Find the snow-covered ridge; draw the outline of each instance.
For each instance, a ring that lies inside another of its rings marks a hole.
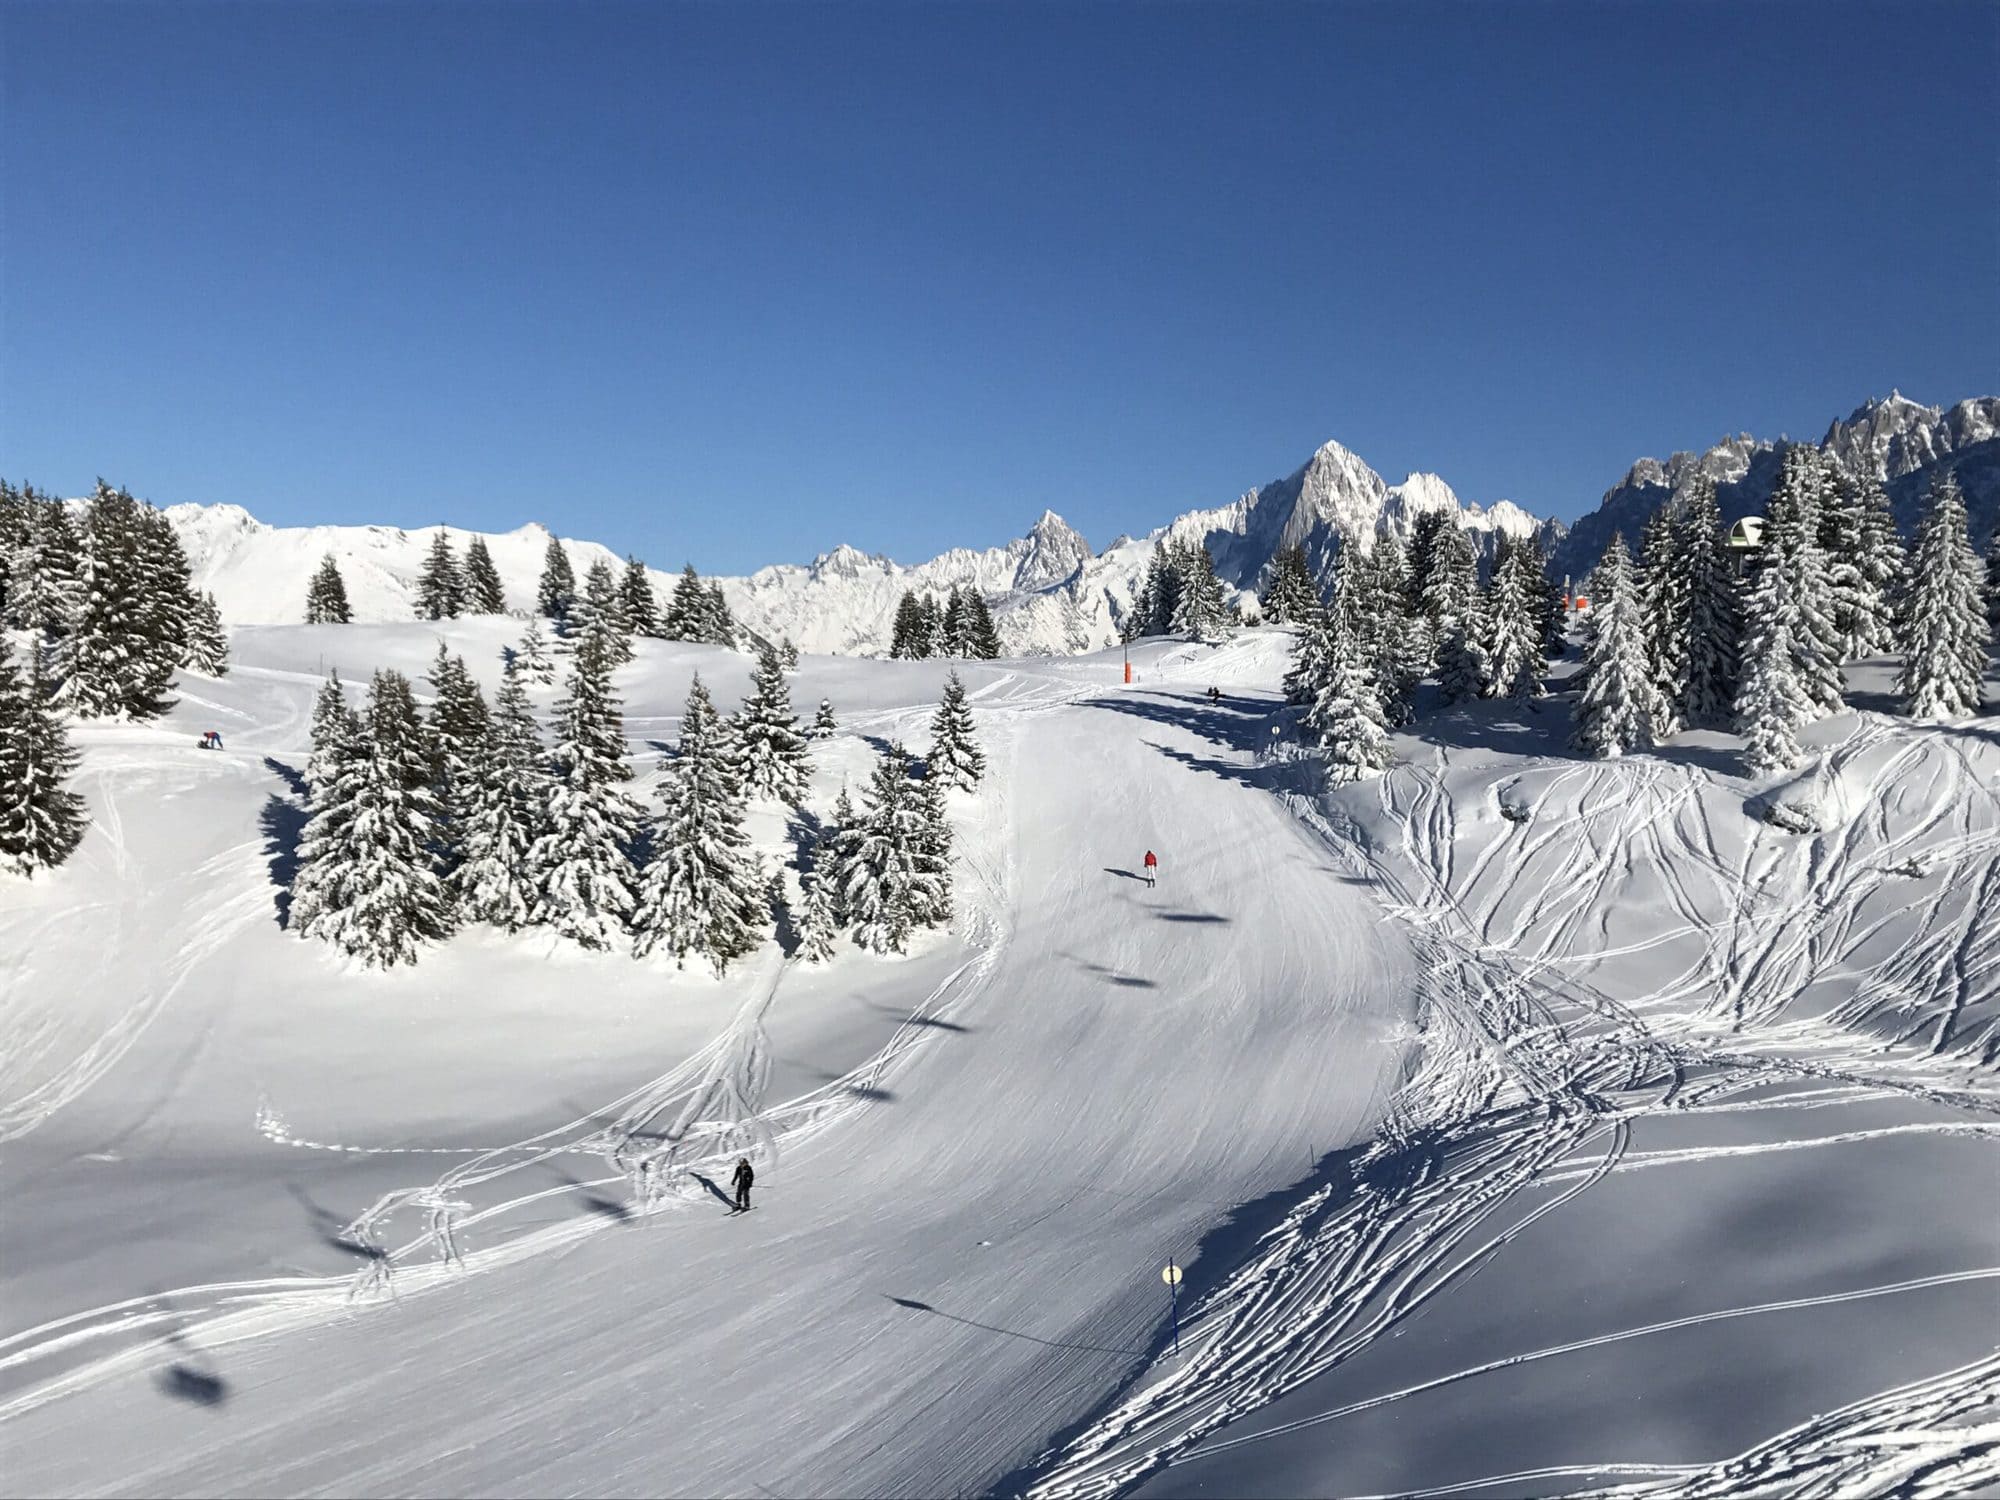
[[[789,637],[808,652],[864,654],[886,650],[897,603],[904,591],[976,587],[992,605],[1008,655],[1067,654],[1109,646],[1141,584],[1155,541],[1170,538],[1204,542],[1215,556],[1218,572],[1231,594],[1253,593],[1273,555],[1283,546],[1304,545],[1315,568],[1324,569],[1336,548],[1350,538],[1366,548],[1377,534],[1406,536],[1418,515],[1453,510],[1480,537],[1532,534],[1544,525],[1511,501],[1465,505],[1441,477],[1420,472],[1391,487],[1351,450],[1329,441],[1292,475],[1249,491],[1225,506],[1189,511],[1141,538],[1120,537],[1100,554],[1060,516],[1047,509],[1024,536],[998,547],[956,548],[914,566],[843,544],[805,564],[779,564],[720,582],[738,621],[765,638]],[[236,505],[176,505],[167,510],[189,553],[198,586],[214,591],[226,620],[246,625],[299,622],[308,580],[325,554],[337,558],[357,622],[403,620],[414,615],[415,584],[431,541],[442,528],[461,552],[475,533],[456,528],[363,526],[273,527]],[[531,609],[550,532],[532,523],[506,533],[483,533],[513,611]],[[608,546],[564,538],[579,576],[598,558],[622,562]],[[654,569],[655,589],[664,596],[675,575]]]

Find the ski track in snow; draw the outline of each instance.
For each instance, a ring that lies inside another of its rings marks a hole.
[[[1828,836],[1802,839],[1757,824],[1738,855],[1726,855],[1698,772],[1663,763],[1534,762],[1493,790],[1537,787],[1525,829],[1466,849],[1446,751],[1429,767],[1401,765],[1378,783],[1379,825],[1400,829],[1396,847],[1378,847],[1352,818],[1296,798],[1296,811],[1384,895],[1421,956],[1423,1053],[1380,1137],[1353,1161],[1349,1182],[1329,1182],[1297,1205],[1234,1275],[1182,1315],[1183,1360],[1161,1360],[1128,1393],[1043,1458],[1025,1489],[1038,1500],[1120,1495],[1167,1466],[1207,1460],[1454,1382],[1590,1348],[1711,1322],[2000,1277],[1996,1267],[1699,1314],[1484,1362],[1424,1383],[1235,1438],[1210,1436],[1371,1347],[1431,1300],[1472,1278],[1516,1236],[1614,1173],[1920,1133],[1994,1139],[2000,1124],[1928,1122],[1746,1144],[1629,1153],[1630,1123],[1650,1115],[1821,1108],[1873,1098],[1920,1099],[1991,1120],[2000,1114],[1991,1064],[2000,1048],[2000,789],[1955,744],[1864,716],[1817,768],[1822,786],[1877,760],[1870,782],[1918,805],[1914,820],[1880,798]],[[2000,1481],[1996,1430],[1958,1422],[2000,1401],[2000,1363],[1987,1361],[1828,1415],[1717,1466],[1572,1465],[1404,1493],[1438,1495],[1641,1474],[1617,1495],[1953,1493]],[[1638,859],[1658,869],[1678,927],[1620,947],[1603,926]],[[1703,946],[1685,972],[1652,974],[1653,990],[1620,1003],[1587,979],[1609,961],[1693,937]],[[1838,973],[1860,973],[1853,996],[1826,1014],[1799,1013],[1813,986]],[[1938,876],[1915,908],[1879,897],[1916,867]],[[1891,923],[1917,928],[1888,955],[1854,966],[1852,957]],[[1790,1098],[1770,1088],[1829,1081]],[[1531,1189],[1560,1189],[1522,1213]]]

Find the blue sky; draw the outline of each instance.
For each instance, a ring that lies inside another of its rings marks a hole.
[[[907,560],[1007,539],[1052,506],[1099,544],[1290,471],[1333,436],[1387,476],[1433,469],[1466,497],[1573,517],[1641,455],[1704,445],[1732,430],[1805,435],[1889,386],[1933,403],[2000,390],[2000,9],[1988,4],[1086,6],[5,4],[0,29],[0,474],[76,494],[100,473],[156,501],[239,501],[266,519],[510,527],[535,518],[673,566],[733,572],[851,542]]]

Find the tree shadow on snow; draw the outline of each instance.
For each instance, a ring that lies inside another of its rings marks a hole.
[[[1230,924],[1234,919],[1218,913],[1202,912],[1162,911],[1153,914],[1157,920],[1175,923],[1202,924]]]
[[[183,1333],[176,1331],[167,1336],[165,1343],[182,1357],[156,1374],[154,1382],[157,1389],[168,1398],[204,1407],[219,1407],[229,1399],[230,1385],[224,1377],[200,1367],[210,1362],[190,1344]]]
[[[274,908],[280,928],[289,928],[292,886],[298,871],[300,842],[309,814],[305,801],[306,785],[303,776],[293,768],[270,757],[264,757],[264,765],[284,780],[292,795],[273,793],[268,797],[259,819],[270,878],[274,887]]]
[[[556,1176],[575,1192],[583,1206],[591,1212],[621,1224],[628,1223],[632,1218],[632,1211],[629,1205],[621,1201],[604,1196],[589,1184],[583,1182],[565,1170],[551,1167]]]
[[[1273,705],[1259,702],[1245,711],[1214,704],[1195,694],[1177,695],[1139,690],[1128,695],[1108,696],[1087,700],[1085,705],[1186,729],[1218,746],[1239,754],[1251,754],[1270,738],[1269,726]]]
[[[349,1221],[318,1204],[304,1189],[294,1182],[286,1184],[286,1189],[305,1209],[323,1243],[335,1250],[364,1261],[379,1262],[386,1259],[388,1252],[381,1247],[355,1239],[346,1233]]]
[[[1104,979],[1111,984],[1131,988],[1158,988],[1156,981],[1124,973],[1068,953],[1062,953],[1061,956],[1069,960],[1083,971]]]

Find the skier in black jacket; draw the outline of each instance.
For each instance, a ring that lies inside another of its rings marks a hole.
[[[736,1195],[734,1207],[736,1211],[747,1211],[750,1207],[750,1192],[755,1175],[747,1157],[742,1157],[737,1163],[732,1180]]]

